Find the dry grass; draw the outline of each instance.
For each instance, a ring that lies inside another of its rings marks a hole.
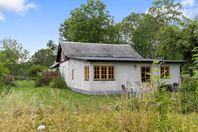
[[[28,92],[22,93],[21,90],[15,90],[9,93],[2,94],[0,98],[0,130],[6,132],[14,131],[19,132],[26,132],[37,131],[38,126],[42,124],[46,126],[45,131],[55,132],[60,131],[69,131],[73,132],[92,131],[104,132],[113,131],[123,131],[142,132],[165,131],[187,131],[194,132],[198,131],[198,113],[185,114],[181,114],[177,112],[169,112],[166,114],[167,118],[162,118],[158,111],[156,109],[156,104],[151,104],[149,103],[155,100],[149,96],[145,96],[144,98],[134,99],[129,100],[122,96],[119,100],[111,100],[111,103],[106,100],[104,102],[103,100],[104,106],[98,103],[99,106],[94,105],[83,105],[77,104],[78,101],[74,102],[74,107],[72,104],[64,103],[63,102],[59,92],[51,90],[46,96],[41,98],[39,92],[35,92],[32,96],[28,96]],[[87,97],[88,99],[93,98],[97,99],[101,97],[89,97],[82,95],[82,99],[83,97]],[[46,103],[46,98],[51,98],[47,100],[54,100]],[[99,110],[95,110],[96,107]],[[24,98],[25,95],[28,97]],[[28,100],[23,100],[28,98]],[[90,107],[95,107],[94,109]]]

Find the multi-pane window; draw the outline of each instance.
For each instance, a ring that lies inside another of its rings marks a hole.
[[[114,79],[114,66],[109,66],[108,69],[108,75],[109,79]]]
[[[94,80],[114,80],[114,73],[115,75],[114,70],[114,66],[102,65],[98,66],[94,66]]]
[[[89,79],[89,66],[85,66],[84,69],[84,77],[87,82]]]
[[[161,66],[161,71],[160,69],[161,77],[162,78],[170,78],[170,70],[169,66]]]
[[[141,81],[144,82],[150,82],[151,74],[151,70],[149,66],[147,67],[141,67]]]
[[[100,80],[100,74],[101,76],[100,71],[100,66],[94,66],[94,79],[98,80],[99,78]]]
[[[101,66],[101,79],[107,79],[107,66]]]

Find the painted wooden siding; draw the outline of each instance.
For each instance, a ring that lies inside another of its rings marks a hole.
[[[122,91],[121,86],[121,85],[125,85],[127,81],[132,81],[130,82],[139,81],[141,82],[141,66],[151,66],[151,71],[153,76],[160,76],[160,67],[157,67],[153,65],[149,64],[130,63],[126,62],[121,63],[117,62],[89,62],[77,60],[73,60],[72,59],[60,64],[60,71],[64,79],[68,86],[72,88],[73,90],[78,91],[84,93],[92,94],[111,93],[118,93]],[[93,69],[94,65],[113,65],[115,68],[115,80],[113,81],[94,81]],[[176,83],[174,82],[180,83],[180,65],[178,64],[166,64],[170,66],[170,76],[172,76],[168,79],[163,79],[167,84],[171,84]],[[84,68],[85,64],[89,66],[89,81],[85,81],[84,78]],[[74,78],[72,81],[72,69],[74,72]]]

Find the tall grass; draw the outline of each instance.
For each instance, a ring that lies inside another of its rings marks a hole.
[[[61,92],[51,89],[49,93],[44,94],[43,92],[34,92],[31,96],[27,93],[24,95],[23,91],[16,93],[15,88],[9,92],[2,92],[0,98],[0,130],[6,132],[15,131],[26,132],[37,131],[38,126],[42,124],[46,126],[45,131],[69,131],[73,132],[80,131],[120,131],[149,132],[158,131],[162,132],[175,131],[190,131],[194,132],[198,131],[198,113],[192,111],[187,114],[182,112],[182,108],[181,97],[179,93],[170,93],[164,92],[162,93],[156,92],[152,94],[146,94],[138,96],[132,96],[128,99],[124,94],[120,97],[118,96],[119,99],[113,101],[109,104],[104,104],[104,106],[97,107],[92,105],[88,106],[84,106],[76,103],[74,104],[68,104],[67,99],[65,99],[66,104],[62,101]],[[52,101],[49,103],[46,102],[46,99]],[[92,107],[96,107],[98,110],[93,109]],[[27,97],[23,96],[27,95]]]

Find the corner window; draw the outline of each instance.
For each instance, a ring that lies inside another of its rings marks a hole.
[[[141,67],[141,81],[144,82],[150,82],[151,74],[151,70],[149,66],[147,67]]]
[[[170,70],[169,66],[161,66],[160,70],[161,78],[166,79],[166,78],[170,78]]]
[[[84,69],[84,77],[85,81],[88,81],[89,79],[89,66],[85,66]]]
[[[97,65],[99,66],[94,66],[94,80],[114,80],[114,76],[115,78],[114,74],[115,74],[114,70],[114,66],[102,65]]]

